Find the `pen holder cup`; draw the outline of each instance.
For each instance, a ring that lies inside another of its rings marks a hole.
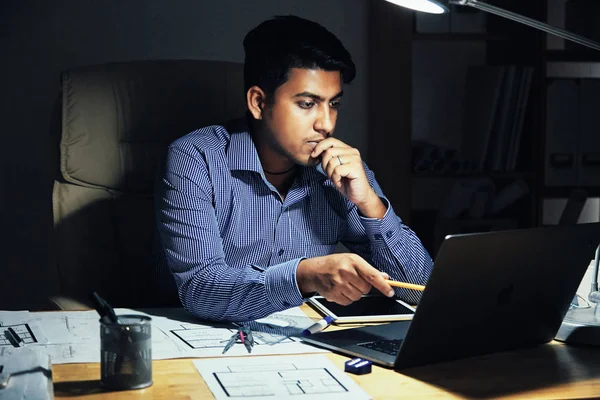
[[[141,389],[152,385],[151,325],[151,317],[136,315],[120,315],[117,323],[107,322],[102,319],[100,321],[101,363],[101,383],[104,388],[119,390]]]

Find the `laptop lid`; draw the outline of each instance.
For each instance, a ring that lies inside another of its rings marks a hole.
[[[556,226],[478,234],[448,236],[440,249],[436,264],[396,360],[396,368],[418,365],[537,345],[551,341],[556,334],[572,299],[600,240],[600,223],[566,226]]]
[[[566,226],[557,226],[474,234],[451,235],[446,237],[441,247],[432,273],[410,326],[398,323],[317,334],[309,338],[309,342],[346,354],[363,356],[383,365],[390,366],[390,355],[374,353],[365,338],[375,342],[388,339],[403,339],[393,365],[398,369],[502,351],[533,346],[551,341],[555,336],[585,271],[600,241],[600,223]]]

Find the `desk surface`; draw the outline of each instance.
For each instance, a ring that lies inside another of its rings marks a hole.
[[[374,366],[372,374],[360,376],[349,375],[374,399],[416,398],[472,398],[541,399],[600,398],[600,348],[578,348],[554,342],[537,348],[489,355],[410,369],[400,373],[387,369]],[[53,365],[55,398],[108,399],[136,399],[141,398],[164,399],[209,399],[213,396],[194,366],[191,359],[153,360],[153,386],[142,390],[119,392],[105,392],[99,385],[100,363]],[[342,371],[348,358],[334,354],[328,356]]]

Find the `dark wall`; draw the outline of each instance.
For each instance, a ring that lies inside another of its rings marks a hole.
[[[56,150],[49,136],[53,104],[58,96],[60,71],[71,67],[109,62],[151,59],[206,59],[243,62],[242,39],[246,32],[263,20],[278,14],[295,14],[324,24],[341,39],[355,58],[359,74],[354,84],[347,88],[344,108],[337,130],[339,137],[366,152],[366,27],[367,23],[366,0],[315,0],[293,1],[269,0],[51,0],[3,0],[0,6],[0,47],[3,51],[0,69],[0,175],[1,189],[0,204],[2,235],[0,242],[0,309],[37,308],[43,306],[47,296],[58,291],[52,242],[52,219],[51,196],[53,173],[51,159]]]

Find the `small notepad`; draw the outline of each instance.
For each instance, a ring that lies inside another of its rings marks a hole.
[[[0,400],[31,399],[36,399],[45,400],[54,398],[53,391],[51,368],[51,363],[49,355],[31,350],[22,350],[8,356],[0,356]]]

